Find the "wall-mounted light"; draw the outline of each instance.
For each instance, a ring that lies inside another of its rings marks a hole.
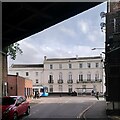
[[[106,17],[106,13],[104,12],[102,12],[100,13],[101,19],[105,17]]]

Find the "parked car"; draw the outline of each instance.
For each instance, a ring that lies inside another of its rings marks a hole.
[[[25,112],[28,116],[30,113],[30,105],[28,101],[26,101],[26,98],[21,96],[4,96],[6,97],[2,97],[2,120],[17,120],[19,116],[24,114]]]

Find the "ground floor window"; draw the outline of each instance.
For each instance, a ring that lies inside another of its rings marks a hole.
[[[82,85],[82,93],[86,93],[86,85]]]
[[[68,92],[71,93],[72,93],[72,85],[68,85]]]
[[[96,92],[96,85],[93,85],[93,91]]]
[[[54,92],[53,91],[53,85],[50,85],[49,88],[50,93]]]
[[[59,92],[62,92],[63,90],[63,86],[61,85],[59,85]]]
[[[26,88],[24,88],[24,94],[26,97]]]

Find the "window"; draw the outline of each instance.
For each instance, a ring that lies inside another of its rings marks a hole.
[[[98,81],[99,79],[99,74],[100,73],[96,72],[95,77],[95,81]]]
[[[53,92],[53,85],[50,85],[49,87],[49,91],[52,92]]]
[[[86,93],[86,85],[82,85],[82,93]]]
[[[63,86],[61,85],[59,85],[59,91],[62,92],[63,90]]]
[[[69,72],[69,80],[72,80],[72,72]]]
[[[96,92],[96,85],[93,85],[93,91]]]
[[[96,68],[100,67],[99,66],[99,63],[96,63]]]
[[[29,72],[26,72],[26,76],[29,76]]]
[[[38,79],[36,79],[36,83],[38,83]]]
[[[26,97],[26,88],[24,88],[24,94]]]
[[[79,66],[79,68],[82,68],[82,63],[80,63]]]
[[[62,69],[62,64],[59,64],[59,69]]]
[[[37,75],[35,76],[38,76],[38,72],[34,73]]]
[[[79,81],[83,81],[83,74],[79,74]]]
[[[72,68],[72,64],[69,64],[69,68],[71,69]]]
[[[68,92],[71,93],[72,93],[72,85],[68,85]]]
[[[62,72],[60,72],[59,75],[59,80],[62,80]]]
[[[87,81],[91,81],[91,74],[89,72],[87,75]]]
[[[24,103],[26,100],[26,98],[24,97],[22,97]]]
[[[52,83],[53,81],[53,75],[49,75],[49,83]]]
[[[52,80],[53,80],[53,75],[49,75],[49,79]]]
[[[11,105],[15,103],[16,99],[16,97],[3,97],[2,100],[2,105]]]
[[[91,68],[91,64],[89,63],[87,63],[87,67],[90,68]]]
[[[50,69],[53,69],[53,65],[51,63],[50,65]]]

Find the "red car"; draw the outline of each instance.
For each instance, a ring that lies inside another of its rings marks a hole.
[[[28,116],[30,113],[30,105],[28,101],[26,101],[26,98],[21,96],[6,96],[2,98],[2,120],[17,120],[19,116],[24,114],[25,112]]]

